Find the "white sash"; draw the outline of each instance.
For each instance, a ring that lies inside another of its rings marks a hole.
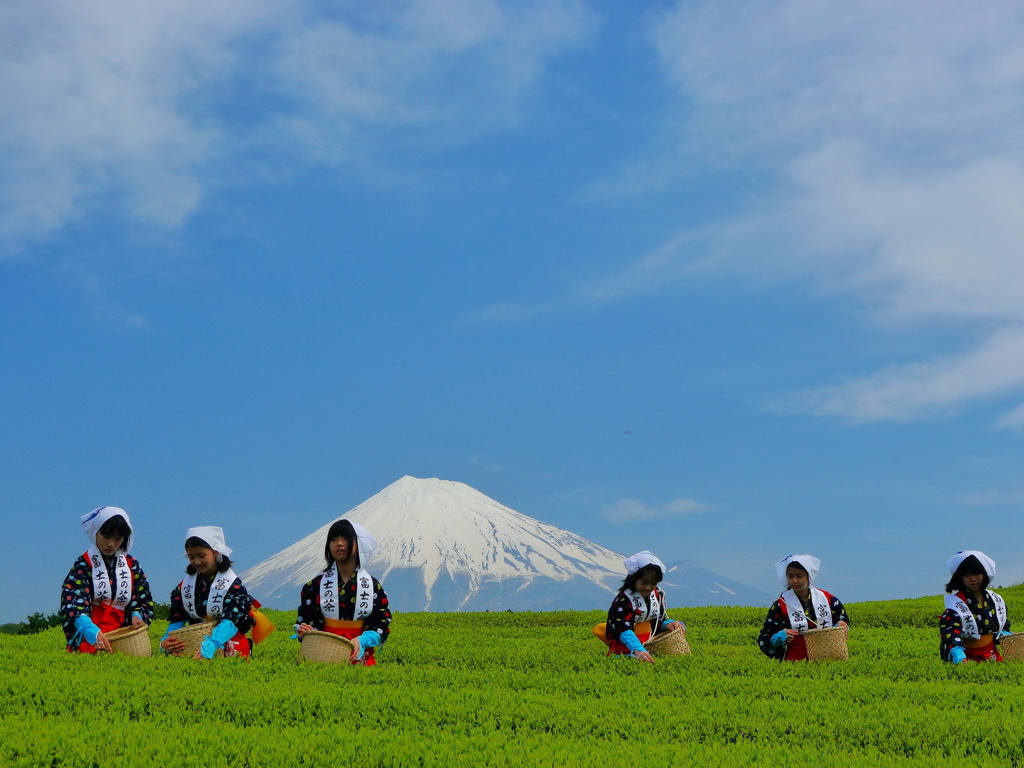
[[[87,559],[90,565],[92,577],[92,602],[96,604],[105,603],[114,607],[123,612],[131,599],[133,576],[125,554],[121,552],[116,554],[115,569],[116,589],[111,583],[104,560],[96,547],[91,547],[86,554]]]
[[[790,589],[782,594],[781,598],[786,607],[791,628],[803,634],[810,628],[810,622],[814,623],[816,628],[832,628],[832,614],[828,598],[822,590],[811,587],[809,590],[814,614],[810,619],[805,614],[802,603],[794,591]]]
[[[624,592],[633,609],[635,622],[652,621],[652,637],[656,634],[661,615],[661,606],[657,590],[652,590],[649,596],[650,606],[641,594],[627,588]]]
[[[226,571],[215,575],[211,584],[206,607],[206,616],[200,616],[197,607],[197,593],[196,584],[199,573],[187,575],[181,583],[181,593],[183,606],[192,619],[203,620],[208,617],[216,619],[223,613],[224,600],[229,589],[237,577],[231,568]]]
[[[330,569],[322,573],[320,584],[320,606],[324,617],[336,620],[341,620],[341,592],[344,585],[339,583],[337,564],[333,563]],[[352,620],[361,620],[371,614],[375,598],[375,592],[373,578],[365,569],[360,568],[355,575],[357,590],[356,603]]]
[[[963,629],[963,637],[975,639],[980,639],[981,633],[976,618],[967,604],[965,595],[961,592],[953,594],[947,594],[943,597],[946,610],[952,610],[959,615]],[[995,592],[986,589],[987,595],[994,605],[999,626],[995,634],[998,634],[1005,624],[1007,619],[1007,610],[1003,598]]]

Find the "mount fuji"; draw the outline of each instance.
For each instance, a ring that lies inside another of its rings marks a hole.
[[[429,611],[544,610],[605,608],[624,576],[623,557],[580,536],[516,512],[460,482],[404,476],[342,516],[367,528],[378,541],[378,548],[361,564],[382,582],[393,608],[404,612]],[[320,528],[240,575],[248,590],[269,607],[294,608],[301,586],[324,568],[324,545],[334,518]],[[669,568],[665,584],[696,568],[699,585],[692,591],[710,596],[712,604],[766,604],[766,596],[734,583],[684,561]],[[690,600],[691,606],[710,603]]]

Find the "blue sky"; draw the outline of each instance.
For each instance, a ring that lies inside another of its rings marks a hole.
[[[819,583],[848,601],[938,593],[954,550],[980,548],[999,563],[998,584],[1024,580],[1022,437],[1024,406],[1024,11],[1013,3],[788,3],[336,2],[190,0],[6,3],[0,22],[0,400],[2,517],[12,543],[0,620],[56,610],[61,578],[85,545],[77,519],[97,505],[123,505],[134,517],[140,559],[160,599],[179,579],[184,528],[220,523],[243,569],[271,555],[406,474],[462,481],[520,511],[626,553],[650,547],[666,560],[686,559],[768,591],[776,589],[772,564],[787,553],[809,551],[824,561]]]

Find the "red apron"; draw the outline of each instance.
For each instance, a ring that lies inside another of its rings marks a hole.
[[[601,641],[608,646],[609,650],[606,656],[619,655],[631,655],[632,651],[617,638],[613,640],[607,638],[606,634],[607,622],[595,626],[591,632]],[[645,643],[651,636],[651,621],[637,623],[632,629],[641,643]]]
[[[995,642],[995,635],[988,634],[979,639],[963,638],[963,647],[967,660],[978,662],[987,661],[1003,661]]]
[[[364,623],[362,620],[356,621],[348,621],[336,620],[324,617],[324,631],[339,636],[344,637],[350,640],[356,640],[362,633],[364,629]],[[374,648],[364,649],[363,659],[351,662],[354,665],[375,666]]]
[[[806,641],[803,635],[799,635],[789,639],[787,645],[784,660],[793,661],[807,660],[808,656],[807,652]],[[789,612],[784,600],[780,597],[779,601],[780,607],[787,618],[787,625],[789,622]],[[825,595],[830,605],[832,601],[832,595],[824,590],[821,590]]]
[[[124,626],[125,622],[124,612],[116,607],[105,604],[92,604],[90,618],[102,633],[106,633]],[[69,652],[79,652],[95,654],[97,651],[96,647],[83,639],[77,649],[68,647]]]

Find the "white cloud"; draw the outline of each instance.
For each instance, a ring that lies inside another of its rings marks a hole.
[[[43,0],[31,3],[9,3],[0,8],[0,102],[5,106],[0,138],[0,254],[46,236],[102,206],[112,206],[148,226],[177,228],[201,203],[204,193],[239,153],[248,152],[286,164],[329,159],[369,165],[393,160],[381,147],[381,133],[415,126],[420,147],[442,148],[514,123],[522,97],[555,55],[587,32],[587,16],[579,0],[525,3],[413,0],[383,6],[342,7],[285,0],[255,0],[242,6],[228,0],[155,0],[145,3],[116,0],[86,4],[65,0]],[[251,117],[238,120],[236,109]]]
[[[353,18],[329,19],[293,28],[283,40],[274,68],[280,86],[298,106],[292,111],[280,114],[280,127],[321,158],[353,164],[366,171],[364,157],[368,152],[377,164],[399,148],[442,148],[474,139],[484,132],[506,130],[517,122],[522,95],[532,87],[552,57],[579,41],[590,27],[582,4],[576,0],[508,4],[490,0],[460,0],[443,4],[427,0],[410,0]]]
[[[653,168],[652,185],[663,185],[667,167],[675,167],[677,183],[691,183],[697,174],[739,169],[758,174],[758,193],[738,202],[733,214],[698,232],[684,230],[665,244],[666,259],[635,264],[649,286],[676,279],[695,254],[671,246],[694,234],[705,251],[701,267],[761,279],[810,281],[820,296],[846,296],[861,303],[878,329],[897,331],[911,324],[940,322],[952,329],[970,327],[980,340],[974,350],[903,363],[799,398],[809,411],[857,420],[926,418],[948,412],[975,399],[1024,392],[1021,324],[1024,320],[1024,219],[1018,212],[1024,189],[1024,7],[998,2],[970,10],[954,2],[832,4],[798,0],[787,4],[687,2],[652,20],[651,33],[666,74],[679,93],[680,116],[674,124],[676,154],[657,163],[641,157],[624,175],[635,189],[637,172]],[[1018,411],[1002,420],[1008,427],[1024,421]]]
[[[160,226],[175,226],[197,206],[203,192],[198,170],[208,160],[219,131],[185,101],[231,71],[230,40],[260,17],[261,2],[248,4],[246,14],[239,14],[237,5],[223,0],[181,0],[141,4],[120,0],[94,4],[49,0],[45,2],[7,4],[0,15],[0,99],[6,112],[0,133],[2,208],[0,236],[5,245],[44,236],[105,201],[116,200],[136,219]]]
[[[602,512],[603,517],[613,523],[624,523],[670,517],[697,514],[707,511],[710,507],[705,504],[689,498],[680,498],[664,504],[654,505],[628,498],[624,498],[605,508]]]
[[[891,420],[906,421],[949,413],[968,401],[994,396],[1006,391],[1024,389],[1024,328],[1002,329],[981,345],[965,354],[931,361],[914,363],[881,371],[840,385],[807,392],[796,399],[802,409],[816,414],[840,416],[859,421]],[[1008,416],[1007,426],[1014,425]]]

